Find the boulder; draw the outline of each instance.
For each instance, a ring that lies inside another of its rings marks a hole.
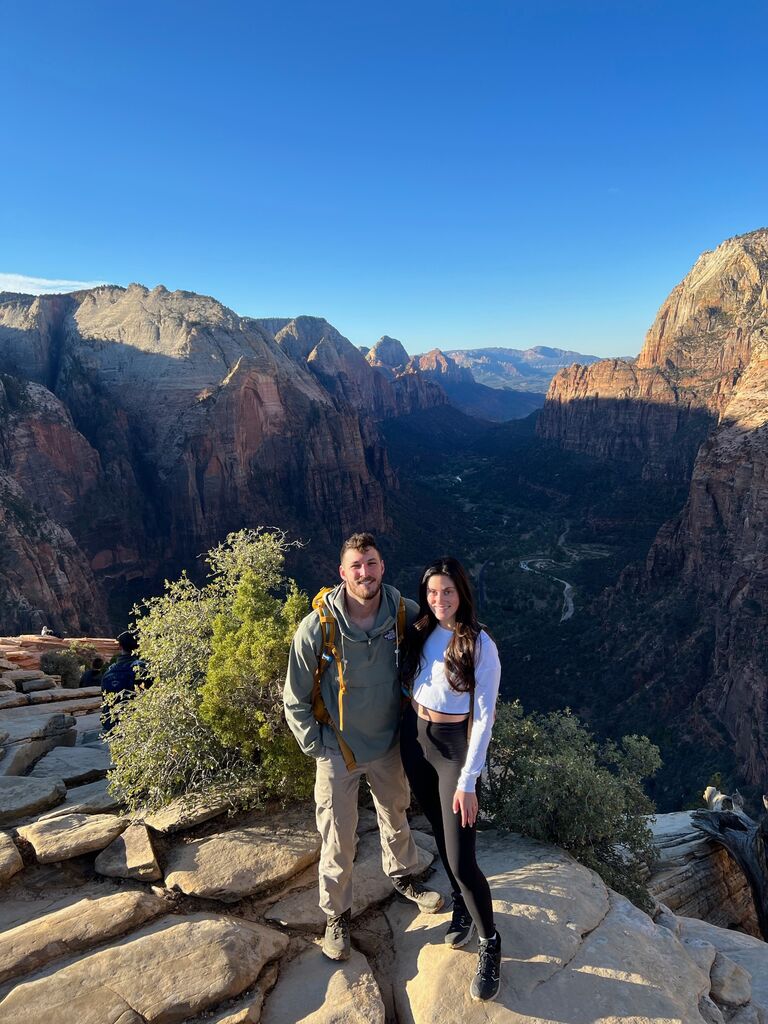
[[[66,793],[66,786],[62,780],[53,778],[43,779],[24,777],[5,776],[0,778],[0,825],[45,811],[63,801]]]
[[[732,930],[723,929],[701,921],[679,917],[680,933],[686,943],[695,939],[710,943],[717,951],[745,969],[751,976],[752,1002],[758,1004],[765,1013],[768,1022],[768,944],[761,939]]]
[[[23,861],[19,851],[12,839],[7,833],[0,832],[0,885],[6,883],[14,875],[23,869]]]
[[[55,817],[65,814],[77,813],[82,814],[107,813],[120,809],[120,802],[108,792],[109,782],[106,778],[83,785],[70,788],[63,803],[40,817],[47,818]]]
[[[312,946],[294,959],[282,970],[277,984],[266,1000],[261,1015],[260,1024],[360,1024],[385,1024],[385,1010],[380,991],[367,960],[362,954],[353,950],[350,960],[341,963],[328,960],[317,946]]]
[[[730,1006],[741,1006],[749,1002],[752,994],[751,975],[746,969],[719,951],[716,956],[710,972],[711,988],[711,997],[719,1004],[726,1004]]]
[[[169,917],[146,927],[107,949],[91,954],[55,973],[16,986],[0,1004],[0,1024],[37,1024],[41,1021],[73,1020],[80,1024],[140,1024],[176,1024],[242,992],[256,981],[264,965],[282,953],[288,945],[287,937],[273,930],[241,920],[213,914],[195,914],[183,919]]]
[[[273,814],[262,824],[235,829],[206,838],[192,841],[176,847],[168,854],[165,880],[166,886],[190,894],[234,903],[244,897],[272,887],[292,877],[318,858],[320,841],[311,811],[303,808]]]
[[[391,897],[394,892],[391,880],[383,873],[381,859],[381,848],[378,832],[368,832],[360,837],[354,868],[352,917],[356,916]],[[318,904],[317,874],[315,870],[313,874],[313,887],[304,891],[292,893],[273,904],[264,917],[268,920],[278,922],[288,927],[320,932],[325,928],[326,919]],[[426,871],[433,859],[433,854],[419,845],[419,836],[415,833],[419,855],[419,873]],[[444,886],[442,892],[447,893],[448,889]]]
[[[163,877],[158,864],[146,826],[139,823],[132,824],[95,858],[95,869],[99,874],[109,877],[131,878],[143,881],[155,881]]]
[[[475,950],[452,950],[441,941],[449,915],[421,915],[416,908],[394,901],[384,911],[396,938],[390,972],[398,1019],[416,1024],[443,1024],[447,1021],[477,1022],[514,1020],[520,1024],[533,1024],[542,1020],[584,1024],[619,1021],[676,1020],[685,1024],[700,1024],[699,997],[709,991],[709,976],[695,964],[673,933],[657,925],[625,899],[609,891],[598,876],[558,850],[524,839],[485,832],[478,835],[478,860],[490,882],[497,928],[502,936],[502,987],[493,1005],[473,1003],[468,990],[476,965]],[[437,876],[442,884],[448,884],[441,867]]]
[[[96,899],[85,899],[73,905],[6,931],[0,935],[0,983],[31,973],[47,963],[95,946],[139,927],[151,919],[167,912],[168,906],[164,900],[150,893],[142,892],[122,892]]]
[[[52,863],[103,849],[128,827],[130,820],[109,814],[69,814],[38,821],[18,829],[19,836],[32,845],[38,863]]]
[[[0,675],[0,692],[7,692],[9,691],[16,692],[16,686],[13,680],[6,679]]]
[[[35,778],[60,778],[69,786],[90,782],[106,776],[110,763],[109,751],[105,744],[98,747],[79,746],[63,749],[54,749],[41,758],[29,774]]]

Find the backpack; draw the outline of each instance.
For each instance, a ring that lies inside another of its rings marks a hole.
[[[102,693],[119,693],[125,691],[134,691],[137,684],[137,676],[142,664],[139,659],[124,659],[120,658],[108,667],[103,676],[101,683]]]
[[[337,626],[335,618],[325,602],[325,596],[335,588],[325,587],[318,592],[312,601],[312,609],[317,612],[321,628],[322,640],[321,649],[316,653],[317,666],[314,672],[311,699],[312,710],[315,720],[322,724],[331,726],[348,770],[353,770],[356,766],[354,754],[341,735],[343,728],[343,698],[346,692],[346,685],[344,680],[342,660],[335,643]],[[339,726],[337,727],[326,707],[321,690],[321,680],[325,671],[332,662],[336,662],[339,684],[338,708],[339,714]],[[397,616],[397,636],[401,638],[405,636],[406,622],[406,607],[404,599],[401,595]]]

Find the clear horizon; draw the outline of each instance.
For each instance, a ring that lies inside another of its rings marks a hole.
[[[14,140],[0,173],[4,206],[0,244],[5,275],[69,285],[136,281],[211,295],[243,316],[323,316],[356,345],[371,345],[384,333],[400,339],[410,353],[439,349],[548,346],[601,356],[636,355],[661,303],[704,250],[768,223],[768,187],[763,170],[768,149],[758,102],[768,10],[750,0],[732,14],[713,2],[563,2],[458,4],[427,2],[367,9],[344,1],[322,9],[307,3],[266,4],[136,3],[129,12],[88,1],[62,7],[43,0],[33,18],[15,1],[4,12],[0,81],[7,97],[6,138]]]

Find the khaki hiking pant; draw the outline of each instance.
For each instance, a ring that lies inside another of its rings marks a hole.
[[[398,744],[389,752],[380,758],[358,765],[354,771],[348,771],[340,753],[332,752],[317,759],[315,793],[317,826],[322,839],[319,867],[319,905],[326,915],[339,916],[352,906],[352,879],[356,831],[358,820],[358,793],[361,777],[365,774],[372,794],[379,825],[383,870],[392,880],[418,871],[418,854],[406,817],[406,810],[410,802],[410,793],[402,766]]]

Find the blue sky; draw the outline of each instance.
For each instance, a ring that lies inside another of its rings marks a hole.
[[[768,10],[763,2],[581,2],[300,3],[166,2],[119,4],[4,1],[0,47],[4,150],[0,166],[0,271],[44,280],[159,284],[211,294],[244,315],[323,315],[357,344],[371,344],[384,332],[400,338],[408,349],[547,344],[603,355],[636,353],[660,303],[701,253],[729,237],[768,224],[768,187],[764,73]]]

